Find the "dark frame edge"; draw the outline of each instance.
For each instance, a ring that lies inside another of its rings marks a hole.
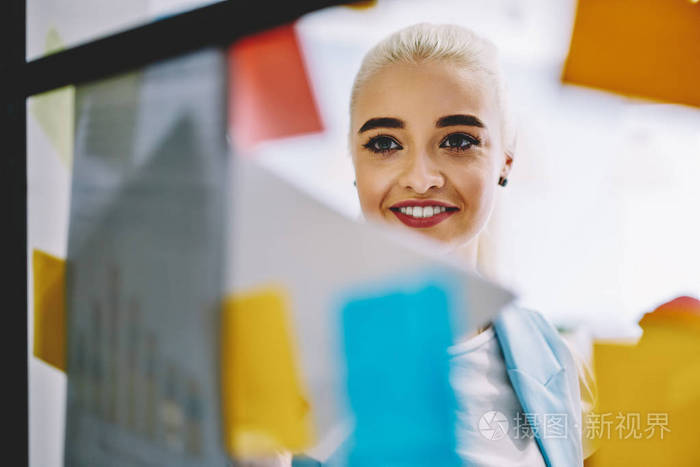
[[[228,0],[169,17],[28,62],[19,71],[19,81],[23,83],[23,95],[27,97],[67,85],[84,83],[141,67],[148,64],[209,46],[225,46],[244,36],[293,21],[305,14],[327,7],[353,3],[348,1],[328,0],[296,0],[292,2],[282,2],[263,10],[265,2],[252,6],[250,2]]]
[[[26,139],[26,103],[20,77],[14,71],[24,66],[26,45],[26,0],[7,0],[0,8],[0,36],[4,45],[0,54],[0,76],[4,82],[0,89],[0,128],[4,137],[4,145],[0,162],[0,196],[6,206],[3,218],[4,247],[3,264],[4,273],[3,290],[3,304],[5,337],[2,341],[4,360],[10,364],[5,370],[8,392],[5,424],[11,428],[3,456],[14,465],[29,465],[28,323],[27,309],[28,274],[27,267],[27,190]]]

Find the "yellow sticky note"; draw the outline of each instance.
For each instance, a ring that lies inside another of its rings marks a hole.
[[[659,321],[646,326],[642,337],[637,345],[627,345],[619,343],[599,342],[594,345],[594,360],[599,393],[599,405],[594,422],[589,424],[596,432],[588,434],[599,439],[601,445],[589,464],[595,467],[618,467],[646,465],[700,466],[700,452],[697,441],[698,433],[697,425],[700,413],[700,328],[681,323]]]
[[[344,5],[348,7],[359,10],[372,8],[373,7],[377,5],[377,0],[366,0],[362,1],[355,1]]]
[[[35,118],[57,152],[61,162],[70,170],[72,163],[74,140],[74,120],[75,90],[73,86],[68,86],[46,92],[30,98],[30,111]],[[47,34],[45,52],[49,54],[63,49],[63,44],[56,30],[52,28]]]
[[[242,456],[270,454],[280,450],[299,452],[313,444],[313,434],[310,405],[304,392],[297,362],[292,328],[288,318],[288,300],[282,288],[268,287],[230,297],[225,301],[222,316],[222,369],[221,373],[225,438],[228,450],[233,455]]]
[[[65,261],[39,250],[33,250],[32,260],[34,280],[34,338],[33,353],[36,357],[65,372],[66,364],[66,347],[65,339],[66,335],[65,292]]]

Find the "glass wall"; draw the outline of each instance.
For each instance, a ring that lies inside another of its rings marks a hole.
[[[27,39],[26,54],[27,60],[32,60],[63,49],[79,45],[169,16],[219,1],[221,0],[127,0],[116,2],[105,0],[53,0],[27,0]]]

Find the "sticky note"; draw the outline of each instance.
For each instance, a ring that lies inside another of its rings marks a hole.
[[[302,384],[294,339],[294,333],[289,320],[289,299],[282,287],[270,286],[228,297],[224,304],[222,319],[222,369],[221,373],[225,439],[229,453],[238,456],[252,456],[274,454],[281,450],[297,452],[311,446],[314,440],[311,407]]]
[[[47,32],[45,40],[45,44],[44,55],[46,56],[60,51],[64,49],[65,47],[64,43],[59,33],[54,27],[50,27]]]
[[[377,0],[365,0],[363,1],[355,1],[351,3],[345,4],[344,6],[354,9],[360,10],[367,9],[371,8],[377,5]]]
[[[71,168],[72,164],[74,141],[74,122],[75,90],[74,86],[66,86],[31,97],[29,107],[32,114],[56,151],[62,164],[67,168]],[[52,28],[46,35],[46,55],[63,49],[63,44],[56,30]]]
[[[686,300],[674,300],[645,316],[640,323],[645,331],[636,345],[605,341],[595,342],[593,356],[599,395],[599,404],[586,436],[593,436],[599,440],[599,448],[590,460],[593,467],[652,465],[700,466],[700,452],[697,447],[697,421],[700,417],[700,313],[691,313]],[[676,319],[682,314],[684,319]]]
[[[239,147],[248,149],[260,141],[322,131],[322,121],[315,101],[298,39],[293,25],[289,24],[243,39],[231,46],[229,54],[229,65],[230,89],[229,116],[234,144]]]
[[[447,348],[454,342],[449,314],[454,302],[450,296],[450,289],[437,282],[428,281],[414,289],[393,289],[353,298],[342,307],[343,346],[347,365],[347,390],[350,406],[356,419],[348,461],[350,466],[371,466],[398,465],[407,466],[438,465],[444,466],[461,465],[456,449],[455,425],[456,421],[456,398],[449,381],[449,364]]]
[[[647,0],[642,3],[635,0],[580,0],[578,4],[569,53],[562,77],[564,82],[599,88],[627,95],[691,105],[700,106],[700,87],[697,80],[700,75],[700,54],[697,49],[700,42],[700,4],[689,0]]]
[[[65,286],[65,261],[35,248],[32,255],[32,260],[34,283],[34,335],[33,354],[40,359],[62,371],[66,370],[66,339]]]
[[[652,327],[657,324],[661,325],[665,324],[694,327],[700,331],[700,300],[687,296],[681,296],[663,304],[650,313],[646,313],[642,318],[639,323],[643,328]]]

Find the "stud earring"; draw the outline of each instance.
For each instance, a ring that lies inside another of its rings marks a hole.
[[[505,187],[507,184],[507,178],[501,176],[499,179],[498,184],[503,187]]]
[[[357,185],[356,180],[354,180],[353,183],[353,184],[356,188]]]

